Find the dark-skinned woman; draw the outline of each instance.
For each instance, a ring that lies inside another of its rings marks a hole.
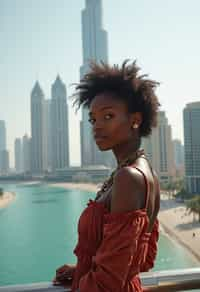
[[[154,91],[158,83],[148,79],[146,75],[138,75],[139,69],[135,62],[129,64],[126,60],[122,66],[92,63],[90,70],[77,86],[77,105],[89,108],[89,117],[95,142],[101,151],[112,150],[117,162],[117,167],[96,195],[96,200],[90,200],[80,217],[78,228],[78,242],[74,252],[77,257],[77,266],[65,265],[58,269],[54,280],[54,284],[69,285],[73,291],[88,292],[124,292],[143,291],[139,276],[139,272],[148,271],[153,267],[156,256],[159,230],[157,217],[160,204],[160,193],[158,179],[145,155],[144,150],[140,149],[141,139],[150,135],[153,127],[156,127],[159,103]]]

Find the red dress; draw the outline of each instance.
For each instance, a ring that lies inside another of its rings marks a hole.
[[[138,273],[146,271],[153,267],[157,251],[158,231],[158,220],[156,219],[151,233],[146,232],[149,222],[146,210],[148,201],[149,185],[146,177],[142,171],[137,168],[143,175],[145,179],[147,192],[146,197],[146,205],[144,209],[122,213],[109,213],[102,202],[98,202],[90,200],[87,207],[80,217],[78,227],[78,243],[74,251],[77,257],[77,264],[73,280],[72,291],[75,292],[78,288],[80,292],[124,292],[143,291]]]

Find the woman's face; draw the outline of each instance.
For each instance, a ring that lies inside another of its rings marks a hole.
[[[92,128],[95,141],[100,150],[108,150],[113,149],[117,146],[121,144],[127,143],[130,139],[134,139],[134,135],[132,127],[133,123],[133,118],[134,114],[128,113],[128,109],[126,104],[122,101],[118,99],[111,93],[102,93],[95,96],[95,97],[91,103],[89,111],[89,120],[92,124]]]

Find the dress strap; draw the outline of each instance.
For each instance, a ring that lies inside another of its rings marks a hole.
[[[150,185],[148,180],[144,172],[145,171],[142,171],[138,166],[137,168],[134,164],[133,168],[137,169],[143,176],[145,181],[146,189],[145,205],[145,210],[147,211],[148,204],[149,200],[150,190]]]

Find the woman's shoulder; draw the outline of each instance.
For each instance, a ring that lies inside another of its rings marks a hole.
[[[114,177],[113,182],[112,193],[111,208],[111,212],[122,212],[133,211],[138,209],[142,209],[144,207],[146,194],[146,189],[143,175],[139,172],[137,168],[128,166],[124,167],[123,167],[117,171]]]

